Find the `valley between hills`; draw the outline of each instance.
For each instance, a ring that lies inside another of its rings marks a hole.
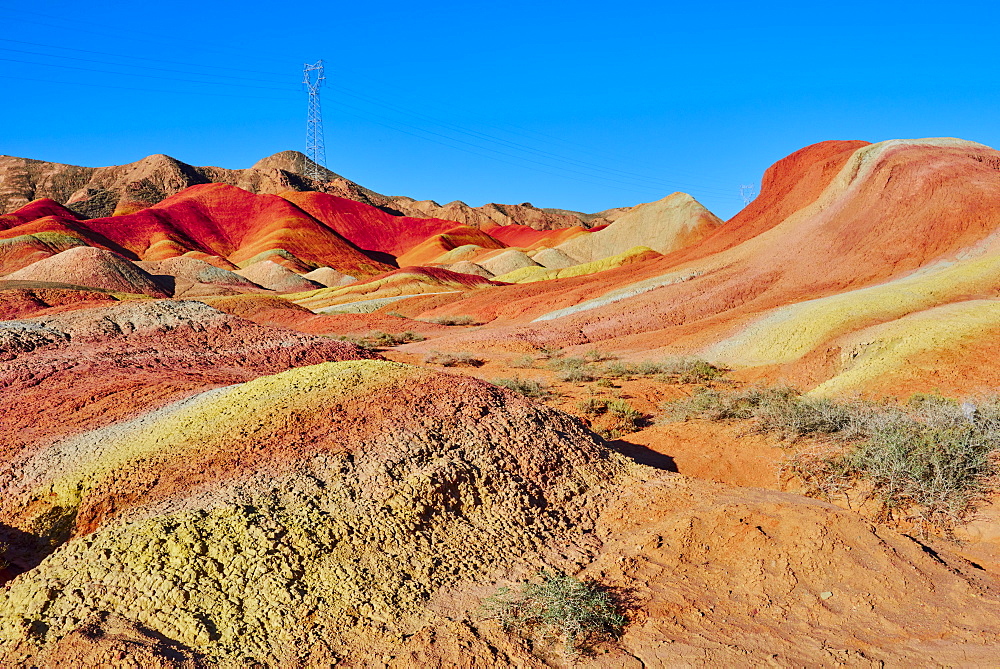
[[[474,206],[379,194],[331,171],[309,179],[303,154],[283,151],[243,170],[192,166],[160,154],[123,166],[89,168],[0,155],[0,667],[375,667],[996,666],[1000,636],[1000,363],[1000,152],[972,141],[933,138],[879,142],[827,141],[795,151],[766,170],[758,197],[725,222],[685,193],[596,213],[500,204]]]

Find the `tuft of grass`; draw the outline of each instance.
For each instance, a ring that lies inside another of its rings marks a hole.
[[[582,413],[595,416],[607,412],[608,400],[593,397],[589,397],[578,402],[576,406],[578,410]]]
[[[509,366],[515,368],[535,368],[536,364],[535,357],[526,354],[512,359],[509,363]]]
[[[447,326],[467,326],[480,324],[476,319],[468,315],[447,315],[421,319],[425,322]]]
[[[563,356],[564,354],[562,347],[545,345],[539,348],[539,355],[540,359],[546,360]]]
[[[608,432],[614,432],[618,436],[638,431],[641,427],[644,415],[633,407],[630,403],[622,399],[615,399],[607,402],[606,409],[609,415],[614,419],[612,424],[607,428]]]
[[[581,357],[570,357],[551,360],[548,364],[549,368],[557,371],[556,378],[561,381],[573,383],[581,383],[595,380],[599,376],[594,369],[589,366],[587,360]]]
[[[673,358],[661,362],[649,361],[634,363],[611,362],[601,369],[600,375],[615,378],[629,378],[635,376],[654,377],[661,382],[690,384],[697,383],[709,383],[723,377],[727,370],[717,367],[703,360],[695,358]]]
[[[583,357],[589,362],[595,363],[614,360],[618,359],[614,355],[600,351],[596,349],[591,349],[586,352]]]
[[[573,656],[589,650],[598,643],[620,637],[627,622],[622,605],[608,589],[592,579],[582,580],[560,572],[542,571],[535,579],[541,582],[524,581],[518,591],[504,586],[483,601],[483,608],[500,622],[508,631],[529,632],[540,632],[544,638],[561,641],[566,654]]]
[[[500,378],[492,380],[492,384],[503,387],[530,398],[539,399],[544,399],[550,397],[551,393],[548,387],[544,384],[538,381],[515,377],[511,378]]]
[[[484,364],[484,360],[475,357],[471,354],[466,352],[457,352],[453,353],[433,350],[424,357],[424,363],[447,367],[464,366],[479,367]]]
[[[904,404],[855,400],[845,401],[805,397],[790,387],[751,388],[727,393],[704,388],[687,398],[667,403],[663,408],[667,419],[750,420],[757,432],[778,434],[781,438],[793,441],[805,437],[824,440],[838,446],[806,450],[790,458],[790,468],[817,491],[826,495],[843,491],[860,481],[868,484],[868,498],[879,501],[882,517],[889,518],[901,513],[913,513],[919,521],[948,530],[967,515],[998,473],[996,453],[1000,450],[1000,400],[988,400],[976,406],[935,395],[917,395]]]
[[[360,347],[370,350],[375,350],[392,347],[406,343],[423,341],[427,338],[412,331],[406,331],[402,333],[394,334],[381,331],[372,331],[361,337],[340,336],[336,338],[341,340],[350,342]]]

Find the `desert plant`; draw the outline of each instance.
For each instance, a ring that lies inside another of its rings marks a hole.
[[[501,378],[495,379],[491,382],[498,386],[504,387],[508,389],[530,398],[543,399],[551,396],[551,393],[546,385],[538,381],[514,377],[512,378]]]
[[[606,409],[609,415],[613,417],[614,421],[607,429],[615,432],[619,435],[635,432],[639,430],[644,417],[642,413],[637,410],[628,402],[622,399],[615,399],[606,402]]]
[[[460,326],[479,325],[478,321],[470,315],[446,315],[444,316],[438,316],[420,320],[430,323],[448,326]]]
[[[548,363],[548,367],[557,371],[556,378],[561,381],[573,383],[580,383],[592,381],[598,376],[588,364],[586,359],[579,357],[569,357],[552,360]]]
[[[444,352],[433,350],[424,357],[424,363],[447,367],[464,366],[478,367],[484,365],[484,360],[475,357],[471,354],[466,352]]]
[[[509,631],[531,632],[540,631],[544,637],[560,639],[567,654],[574,655],[587,650],[600,641],[617,638],[621,635],[627,622],[622,606],[607,588],[592,579],[582,580],[563,573],[543,571],[536,578],[539,582],[525,581],[516,592],[505,586],[484,601],[483,608],[494,617]]]
[[[539,357],[542,359],[550,359],[560,357],[564,355],[563,348],[556,346],[544,345],[539,347]]]
[[[635,369],[630,365],[616,361],[603,366],[600,371],[601,376],[613,378],[626,378],[635,375]]]
[[[607,410],[608,400],[593,397],[589,397],[578,402],[576,406],[581,413],[588,415],[599,415],[605,413]]]
[[[535,357],[526,354],[512,359],[509,363],[509,366],[515,368],[535,368]]]
[[[804,437],[821,438],[838,445],[808,449],[791,457],[789,467],[816,490],[828,494],[845,490],[852,482],[867,481],[870,498],[879,499],[884,516],[891,516],[898,510],[916,507],[919,518],[946,529],[963,518],[986,488],[990,478],[998,473],[995,453],[1000,447],[1000,401],[991,400],[975,405],[933,395],[914,395],[905,405],[855,400],[845,401],[805,397],[790,387],[748,389],[727,393],[705,388],[684,399],[664,404],[668,419],[753,420],[754,431],[775,433],[790,441]]]
[[[617,356],[594,349],[591,349],[584,353],[584,357],[587,361],[596,363],[597,362],[601,362],[615,360]]]

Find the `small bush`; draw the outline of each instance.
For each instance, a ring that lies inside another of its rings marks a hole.
[[[484,601],[484,609],[495,617],[506,629],[531,632],[540,631],[544,637],[553,638],[561,641],[567,654],[575,655],[602,641],[617,638],[622,634],[627,621],[620,604],[607,588],[593,580],[581,580],[559,572],[541,572],[538,577],[541,583],[524,582],[516,593],[506,586]]]
[[[589,366],[586,359],[579,357],[571,357],[553,360],[548,363],[549,368],[557,371],[557,379],[561,381],[573,383],[580,383],[592,381],[597,378],[597,374]]]
[[[508,389],[530,398],[543,399],[551,396],[551,393],[546,385],[538,381],[518,378],[503,378],[495,379],[491,382],[498,386],[504,387]]]
[[[560,357],[564,354],[563,349],[560,347],[547,345],[539,347],[539,357],[542,359],[550,359]]]
[[[659,381],[669,383],[707,383],[722,377],[727,371],[703,360],[692,358],[677,358],[660,362],[644,361],[637,363],[629,363],[613,362],[603,367],[600,371],[601,375],[616,378],[625,378],[635,376],[655,377]]]
[[[424,357],[424,363],[447,367],[464,366],[479,367],[484,364],[484,360],[475,357],[471,354],[466,352],[460,352],[452,353],[433,350]]]
[[[584,358],[588,361],[594,363],[607,361],[617,359],[614,355],[602,352],[596,349],[591,349],[584,354]]]
[[[408,331],[398,334],[392,334],[380,331],[371,331],[362,337],[339,336],[337,339],[350,342],[362,348],[370,350],[374,350],[391,347],[406,343],[422,341],[426,338],[412,331]]]
[[[879,499],[886,518],[916,505],[920,519],[947,529],[967,514],[976,499],[985,492],[989,478],[998,474],[995,452],[1000,448],[1000,402],[994,399],[976,406],[933,395],[914,396],[904,405],[804,397],[791,387],[755,388],[729,393],[704,388],[687,398],[663,405],[668,419],[753,420],[755,431],[777,433],[783,438],[819,437],[842,445],[834,448],[808,450],[791,457],[791,469],[817,490],[828,494],[846,489],[853,481],[866,480],[872,489],[868,497]]]
[[[613,424],[609,426],[608,430],[616,432],[619,435],[635,432],[641,429],[641,423],[644,417],[642,413],[632,407],[630,403],[625,400],[619,399],[607,401],[606,407],[607,413],[614,418]]]
[[[426,319],[421,319],[425,322],[447,326],[467,326],[481,324],[471,316],[465,315],[456,315],[454,316],[439,316]]]
[[[516,368],[535,368],[536,362],[533,356],[525,354],[512,359],[509,363],[509,366]]]
[[[599,415],[605,413],[607,410],[608,401],[603,399],[592,397],[579,401],[576,406],[579,411],[587,415]]]
[[[601,375],[605,377],[616,378],[625,378],[633,376],[636,373],[633,367],[621,362],[613,362],[601,368]]]
[[[700,389],[688,397],[663,404],[666,420],[684,420],[692,418],[702,418],[711,420],[754,419],[756,423],[755,430],[761,432],[778,432],[783,438],[792,439],[812,435],[828,435],[836,433],[843,435],[855,435],[860,427],[859,406],[823,399],[803,398],[797,389],[781,386],[768,388],[755,387],[735,392],[724,392],[709,388]]]

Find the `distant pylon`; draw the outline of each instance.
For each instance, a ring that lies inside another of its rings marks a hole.
[[[745,207],[756,198],[757,194],[756,184],[740,185],[740,194]]]
[[[325,79],[324,72],[323,60],[319,60],[314,65],[305,64],[303,83],[306,87],[309,96],[308,106],[306,152],[308,160],[305,172],[305,176],[318,180],[323,180],[326,175],[325,164],[326,160],[323,127],[320,100],[320,88]]]

